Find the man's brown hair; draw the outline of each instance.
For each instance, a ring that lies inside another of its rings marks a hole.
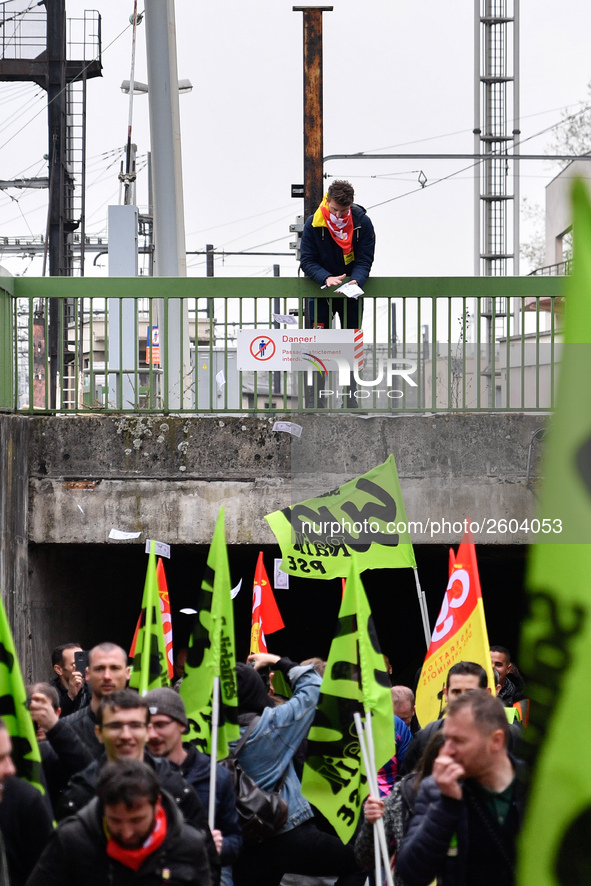
[[[354,191],[353,187],[348,181],[342,180],[335,180],[329,185],[327,193],[327,199],[333,201],[340,206],[350,206],[354,200]]]
[[[140,696],[135,690],[129,689],[122,689],[105,696],[101,700],[96,713],[98,725],[102,727],[103,723],[103,715],[105,710],[111,711],[141,709],[145,711],[146,715],[146,726],[150,719],[150,712],[148,702],[144,696]]]
[[[506,746],[509,739],[510,730],[504,707],[501,701],[486,690],[479,689],[464,693],[455,699],[448,705],[446,717],[450,719],[466,707],[471,710],[475,725],[482,734],[489,735],[499,728],[504,732]]]

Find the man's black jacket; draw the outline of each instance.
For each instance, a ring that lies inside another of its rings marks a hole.
[[[206,846],[214,881],[219,880],[220,860],[208,824],[207,813],[193,787],[186,783],[180,772],[176,771],[166,759],[152,756],[146,749],[143,760],[155,771],[162,788],[173,797],[186,822],[198,830],[204,833]],[[83,770],[72,777],[55,814],[58,821],[81,810],[95,797],[96,786],[100,770],[107,761],[106,754],[103,753],[102,757],[92,762]]]
[[[106,838],[100,801],[96,797],[76,815],[65,820],[53,835],[27,883],[27,886],[125,886],[161,886],[164,881],[170,886],[212,886],[204,834],[185,823],[174,799],[163,791],[162,800],[167,819],[167,834],[161,847],[143,861],[137,873],[106,854]]]

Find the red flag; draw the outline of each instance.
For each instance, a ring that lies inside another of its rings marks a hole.
[[[253,589],[253,596],[252,619],[250,653],[267,652],[267,648],[265,635],[280,630],[285,626],[275,600],[263,562],[263,553],[261,550],[256,564]]]
[[[451,572],[439,616],[434,629],[417,688],[416,697],[417,716],[422,726],[440,717],[442,708],[441,691],[445,684],[448,670],[454,664],[462,660],[476,662],[484,667],[488,676],[488,684],[494,694],[495,690],[487,631],[474,542],[471,532],[467,529],[455,556]],[[471,525],[468,519],[465,525]]]
[[[451,577],[453,571],[455,566],[455,554],[453,548],[450,547],[449,552],[449,577]]]
[[[172,624],[170,602],[166,578],[162,558],[158,558],[156,573],[160,600],[162,624],[164,633],[169,677],[172,681],[174,675],[173,664],[173,647]]]
[[[171,613],[169,596],[167,584],[162,558],[158,558],[156,572],[160,602],[162,624],[165,642],[169,679],[172,680],[174,675],[173,666],[173,650],[172,627]],[[140,612],[134,634],[129,654],[130,659],[134,659],[138,633],[140,628],[142,615]]]

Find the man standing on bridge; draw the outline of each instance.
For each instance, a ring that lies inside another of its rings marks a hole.
[[[355,283],[362,289],[369,276],[374,257],[375,245],[375,234],[373,226],[364,208],[354,203],[354,189],[348,181],[336,180],[331,183],[317,211],[307,219],[303,229],[301,245],[301,267],[305,275],[315,281],[322,288],[340,287],[349,275],[349,283]],[[309,328],[331,328],[333,315],[339,314],[341,329],[359,329],[362,323],[363,302],[360,298],[343,296],[334,298],[310,298],[307,305],[306,324]],[[356,389],[355,382],[351,379],[348,406],[357,406],[357,399],[353,396]]]

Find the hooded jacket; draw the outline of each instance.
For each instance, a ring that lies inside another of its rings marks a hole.
[[[174,799],[163,790],[162,803],[167,819],[167,833],[163,844],[144,860],[137,873],[106,854],[107,838],[104,829],[101,803],[96,797],[76,815],[66,819],[52,836],[44,852],[27,882],[27,886],[125,886],[154,886],[165,883],[169,886],[212,886],[204,835],[185,823]]]
[[[208,824],[207,813],[194,789],[186,783],[180,772],[176,771],[168,761],[162,758],[152,756],[148,751],[144,751],[143,761],[154,770],[162,787],[173,797],[185,821],[204,834],[204,839],[214,880],[219,881],[220,862]],[[72,777],[62,799],[61,807],[56,810],[56,817],[60,820],[84,808],[95,796],[97,780],[100,770],[107,760],[105,753],[101,758],[92,762],[83,770]]]
[[[253,714],[261,716],[236,757],[244,770],[263,790],[272,791],[285,773],[285,777],[279,793],[288,804],[288,821],[279,833],[283,833],[312,818],[313,814],[310,804],[301,794],[301,784],[294,767],[293,756],[312,725],[319,696],[322,679],[310,665],[302,666],[283,657],[274,665],[287,679],[293,691],[292,697],[284,704],[274,707],[266,695],[262,681],[256,671],[244,666],[237,668],[239,692],[239,712],[238,721],[243,733]],[[251,684],[261,687],[258,698]],[[249,678],[246,685],[241,676]]]
[[[314,225],[314,215],[308,218],[303,229],[300,253],[301,257],[300,261],[302,272],[314,281],[323,287],[328,277],[345,274],[356,281],[360,287],[363,287],[369,276],[374,257],[375,245],[375,234],[373,226],[364,208],[356,204],[352,204],[353,226],[353,261],[346,265],[343,249],[333,238],[325,225]]]

